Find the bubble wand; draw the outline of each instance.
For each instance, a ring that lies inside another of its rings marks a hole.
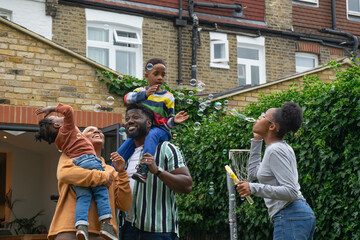
[[[232,179],[233,179],[234,183],[238,182],[239,180],[235,174],[232,170],[227,164],[225,167],[225,168],[228,173]],[[250,205],[251,203],[251,206],[254,202],[253,199],[249,196],[244,197],[246,198]]]

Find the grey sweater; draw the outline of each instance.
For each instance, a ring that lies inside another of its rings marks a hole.
[[[255,196],[263,197],[271,219],[279,211],[295,200],[305,199],[300,191],[300,186],[298,182],[298,175],[296,158],[293,149],[285,141],[273,143],[271,145],[267,146],[264,155],[262,162],[261,157],[262,140],[259,141],[252,139],[251,146],[250,157],[248,163],[248,174],[249,180],[258,179],[259,183],[249,183],[251,192]]]

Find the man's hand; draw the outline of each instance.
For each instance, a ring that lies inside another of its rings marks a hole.
[[[186,114],[188,113],[184,111],[180,111],[180,112],[176,114],[174,118],[174,122],[175,124],[179,124],[185,121],[189,118],[189,115]]]
[[[122,172],[125,171],[125,160],[118,154],[120,153],[114,152],[112,154],[111,152],[110,160],[112,160],[114,167],[118,172]]]
[[[154,158],[151,154],[147,153],[145,153],[141,159],[140,164],[143,165],[147,165],[147,168],[148,166],[150,172],[153,174],[155,174],[158,170],[158,168],[154,160]]]
[[[109,178],[107,183],[105,185],[108,189],[111,185],[113,181],[113,177],[111,173],[107,173],[109,174]]]
[[[149,86],[148,90],[146,92],[146,97],[148,97],[156,92],[160,86],[161,85],[152,85],[154,86]]]
[[[55,111],[56,107],[41,107],[43,108],[36,109],[36,115],[38,115],[42,113],[45,113],[44,119],[46,117],[51,113]]]

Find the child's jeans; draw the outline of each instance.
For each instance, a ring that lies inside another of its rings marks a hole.
[[[154,156],[155,154],[156,149],[159,142],[168,141],[169,141],[170,137],[169,138],[169,133],[163,129],[153,125],[145,139],[143,154],[148,153]],[[124,159],[126,161],[131,157],[135,150],[135,146],[134,141],[132,138],[128,138],[120,147],[117,151]]]
[[[72,185],[73,188],[77,196],[77,199],[75,215],[75,227],[79,225],[89,225],[88,220],[88,213],[90,209],[92,202],[92,195],[94,195],[95,201],[98,209],[99,221],[110,218],[112,218],[110,205],[109,201],[109,197],[108,190],[106,186],[102,185],[94,187],[84,187],[76,186]],[[104,171],[102,165],[102,161],[93,154],[84,154],[77,158],[74,158],[75,163],[74,164],[83,168],[93,170],[91,169],[95,169]]]
[[[300,240],[312,240],[314,235],[316,222],[314,213],[310,206],[306,202],[305,200],[296,200],[273,216],[274,227],[273,240],[289,240],[293,239]]]

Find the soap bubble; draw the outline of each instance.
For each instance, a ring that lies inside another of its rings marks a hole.
[[[188,100],[187,98],[187,104],[192,104],[193,102],[193,100],[189,98]]]
[[[210,187],[213,187],[214,183],[212,182],[209,183]]]
[[[152,63],[148,63],[146,67],[146,69],[150,71],[151,70],[153,69],[153,64]]]
[[[249,122],[254,122],[257,121],[253,118],[249,117],[245,117],[245,120]]]
[[[190,97],[194,96],[194,92],[193,91],[189,91],[188,94]]]
[[[198,81],[197,85],[197,89],[200,93],[201,92],[204,90],[205,90],[205,83],[201,82],[203,81]]]
[[[106,30],[110,29],[109,28],[109,25],[108,24],[104,24],[103,28]]]
[[[227,154],[227,149],[223,149],[223,153],[224,155]]]
[[[236,197],[235,198],[235,194],[231,194],[230,196],[230,200],[233,201],[234,201]]]
[[[220,110],[222,106],[223,105],[219,102],[215,102],[214,106],[216,110]]]
[[[190,86],[195,87],[197,82],[197,80],[195,79],[191,79],[190,82]]]
[[[172,137],[174,139],[176,139],[177,135],[178,134],[173,134]]]
[[[111,105],[115,104],[114,103],[114,97],[110,96],[108,98],[107,96],[107,100],[106,98],[108,104]]]
[[[118,77],[118,80],[121,81],[122,81],[123,77],[124,76],[120,74]]]
[[[82,134],[80,132],[76,134],[76,137],[77,139],[81,138]]]
[[[203,117],[203,111],[202,110],[198,110],[197,115],[201,117],[202,115]]]
[[[201,125],[201,123],[197,122],[194,123],[194,128],[195,130],[199,130]]]
[[[210,100],[212,100],[214,98],[213,94],[210,94],[206,97]]]
[[[203,102],[199,104],[199,109],[203,111],[205,110],[207,106],[205,102]]]
[[[210,195],[214,194],[214,188],[209,188],[209,193]]]
[[[185,96],[184,93],[180,92],[177,94],[179,99],[182,100],[183,100]]]
[[[100,112],[101,110],[101,105],[97,104],[94,106],[94,111],[96,112]]]
[[[224,100],[224,105],[228,105],[229,101],[230,100]]]
[[[125,128],[123,127],[122,126],[119,130],[119,134],[122,135],[126,134],[125,133]]]

